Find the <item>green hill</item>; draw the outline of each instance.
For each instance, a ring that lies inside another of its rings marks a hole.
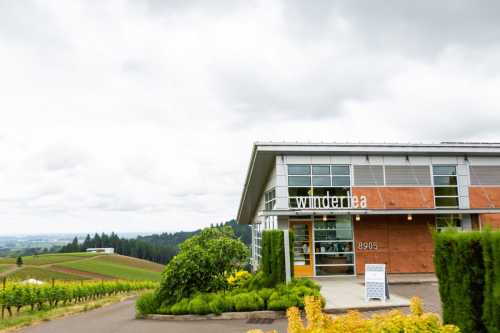
[[[107,280],[114,279],[147,280],[158,281],[163,270],[163,266],[149,261],[114,254],[110,255],[90,253],[70,253],[68,254],[47,254],[35,256],[23,257],[24,266],[20,267],[14,266],[15,258],[0,258],[0,278],[4,275],[9,279],[22,280],[30,278],[47,281],[52,279],[63,280],[73,280],[92,279]]]

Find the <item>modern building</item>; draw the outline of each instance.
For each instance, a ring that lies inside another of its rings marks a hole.
[[[87,247],[86,252],[91,253],[97,253],[110,254],[114,254],[114,248],[88,248]]]
[[[485,143],[394,144],[306,143],[256,143],[253,148],[237,218],[239,223],[252,225],[252,265],[257,268],[260,260],[262,231],[269,229],[289,229],[294,231],[294,275],[299,276],[348,275],[363,274],[365,263],[385,263],[389,273],[413,273],[434,272],[432,231],[450,227],[465,231],[483,229],[486,225],[500,229],[500,144]]]

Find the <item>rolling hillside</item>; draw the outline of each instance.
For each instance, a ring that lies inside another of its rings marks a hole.
[[[15,266],[15,258],[0,258],[0,278],[5,276],[9,279],[22,280],[30,278],[34,278],[40,280],[49,280],[53,279],[62,280],[73,280],[96,279],[104,280],[117,279],[142,280],[149,280],[158,281],[160,278],[160,274],[164,267],[158,264],[144,260],[120,255],[107,255],[91,253],[72,253],[68,254],[48,254],[35,256],[23,257],[24,266],[20,267]]]

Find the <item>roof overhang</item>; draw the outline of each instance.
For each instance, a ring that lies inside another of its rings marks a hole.
[[[259,200],[264,190],[268,176],[274,165],[276,156],[281,155],[388,155],[435,156],[500,156],[500,143],[322,143],[256,142],[253,147],[237,215],[237,222],[243,224],[250,224],[258,206]]]

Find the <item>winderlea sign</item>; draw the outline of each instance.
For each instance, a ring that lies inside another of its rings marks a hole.
[[[295,197],[297,204],[297,209],[359,209],[367,209],[367,200],[366,196],[361,196],[351,195],[349,191],[348,191],[346,196],[330,196],[328,191],[326,196],[301,196]]]

